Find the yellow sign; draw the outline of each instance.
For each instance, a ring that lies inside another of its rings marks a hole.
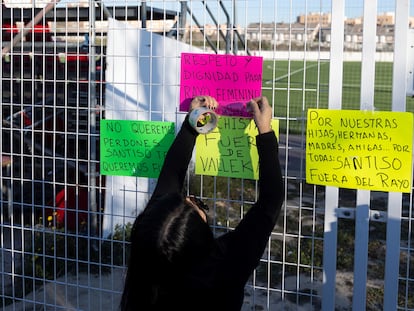
[[[195,173],[201,175],[220,176],[249,179],[258,179],[259,174],[258,161],[258,155],[255,136],[259,133],[253,119],[248,118],[220,116],[216,129],[205,135],[199,135],[196,142],[196,162]],[[272,128],[278,136],[279,120],[272,120]]]
[[[306,144],[306,181],[311,184],[333,186],[345,188],[392,192],[410,193],[412,181],[412,151],[413,129],[413,117],[411,113],[405,112],[387,112],[343,110],[309,109],[307,121]]]

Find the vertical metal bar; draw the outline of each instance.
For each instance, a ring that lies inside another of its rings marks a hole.
[[[336,275],[336,259],[337,241],[338,219],[335,211],[337,207],[339,189],[335,187],[326,187],[325,209],[324,230],[324,243],[323,266],[323,286],[322,309],[325,310],[335,310]]]
[[[363,110],[374,110],[375,63],[376,45],[377,10],[377,0],[371,0],[369,1],[364,1],[364,14],[362,55],[361,74],[361,87],[360,108]]]
[[[181,38],[182,42],[186,42],[186,32],[187,14],[187,1],[183,1],[180,3],[181,7],[181,13],[179,19],[179,26],[178,24],[179,29],[177,29],[178,35],[180,39],[180,33],[182,30],[182,34]]]
[[[233,0],[233,38],[233,54],[236,55],[237,55],[238,51],[238,38],[236,34],[237,34],[237,17],[236,0]]]
[[[384,310],[396,310],[398,303],[398,284],[400,251],[402,198],[402,193],[389,193],[388,198],[386,248],[385,274],[384,283]],[[409,27],[410,0],[398,0],[396,3],[394,47],[393,77],[392,96],[392,111],[406,111],[406,96],[407,84],[406,75],[402,74],[406,72],[407,58],[407,48],[405,44],[400,44],[407,42]]]
[[[353,301],[353,310],[365,310],[366,300],[366,291],[368,256],[369,225],[369,219],[370,209],[369,207],[370,191],[358,191],[357,196],[357,204],[355,216],[355,238],[354,261],[354,278]]]
[[[141,25],[142,29],[146,29],[146,24],[147,20],[146,16],[147,8],[146,1],[141,1]]]
[[[370,199],[370,191],[358,190],[357,197],[355,218],[355,238],[354,261],[354,277],[353,300],[353,310],[366,310],[366,287],[367,279],[368,257],[369,227]],[[362,55],[361,74],[361,87],[360,110],[374,110],[375,69],[376,37],[376,32],[377,0],[364,1],[364,14]]]
[[[11,163],[7,165],[6,171],[6,175],[9,179],[10,178],[7,182],[7,193],[8,215],[8,219],[10,222],[13,212],[13,204],[12,191],[11,172],[11,167],[12,163]]]
[[[226,17],[226,36],[225,40],[226,48],[226,54],[230,54],[231,40],[231,33],[230,28],[231,30],[231,24],[230,17],[222,1],[219,1],[219,3]]]
[[[326,189],[325,208],[324,231],[324,244],[323,267],[323,287],[322,310],[335,310],[336,277],[336,259],[338,220],[336,213],[338,202],[339,188],[328,186]],[[344,35],[345,0],[332,1],[331,47],[329,85],[329,102],[328,107],[331,109],[340,109],[342,105],[343,57]]]
[[[386,238],[386,251],[385,266],[384,289],[384,305],[383,303],[384,310],[395,310],[398,303],[398,283],[400,252],[400,240],[401,222],[402,200],[402,193],[389,193],[388,198],[388,202]]]
[[[89,134],[90,138],[89,143],[90,143],[89,168],[89,206],[91,214],[89,216],[89,235],[96,235],[97,224],[96,179],[96,105],[97,107],[96,98],[96,52],[95,47],[96,37],[95,18],[96,20],[95,1],[93,0],[89,0],[89,59],[88,57],[89,65],[89,95],[88,95],[90,122],[89,128],[90,132]]]

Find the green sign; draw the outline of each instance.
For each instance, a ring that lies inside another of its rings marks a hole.
[[[175,138],[175,127],[174,122],[149,121],[113,120],[101,120],[100,127],[101,136],[100,139],[100,171],[102,175],[147,177],[152,178],[158,178],[160,172],[166,155]]]

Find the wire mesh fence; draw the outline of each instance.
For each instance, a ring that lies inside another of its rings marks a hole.
[[[113,176],[100,174],[100,120],[109,119],[181,122],[184,114],[178,109],[180,52],[263,56],[262,93],[268,97],[274,109],[274,118],[280,121],[279,136],[280,154],[286,191],[285,204],[259,265],[246,286],[243,310],[321,310],[325,297],[322,293],[324,282],[324,247],[327,231],[325,220],[326,187],[308,184],[305,177],[306,113],[308,108],[329,108],[329,80],[334,74],[342,77],[342,108],[359,110],[361,105],[363,27],[364,3],[343,3],[345,7],[343,72],[332,72],[332,12],[338,8],[329,1],[194,1],[55,1],[3,1],[0,14],[2,18],[1,107],[1,152],[0,273],[1,308],[5,310],[118,310],[129,253],[129,239],[132,223],[153,190],[156,178]],[[210,207],[211,228],[216,235],[232,230],[257,198],[257,184],[255,180],[197,175],[191,167],[186,180],[187,192],[203,198]],[[348,213],[338,218],[337,249],[331,252],[336,259],[335,306],[338,310],[352,310],[356,244],[358,240],[355,230],[358,190],[339,188],[337,207],[348,207]],[[375,12],[376,20],[374,110],[392,111],[394,50],[398,1],[379,1]],[[387,232],[386,220],[369,221],[368,261],[365,304],[367,310],[383,309]],[[397,310],[410,310],[414,308],[412,293],[414,287],[412,194],[403,194],[399,253]],[[392,201],[385,192],[370,192],[370,209],[385,213]],[[406,96],[406,111],[413,112],[413,98]]]

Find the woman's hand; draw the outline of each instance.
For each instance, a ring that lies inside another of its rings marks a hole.
[[[190,109],[189,111],[200,107],[204,107],[214,110],[218,107],[218,104],[214,97],[208,96],[196,96],[191,102]]]
[[[267,97],[259,97],[251,100],[247,105],[248,111],[252,113],[255,122],[257,127],[260,134],[266,133],[272,131],[271,125],[272,115],[272,109],[268,102]]]

